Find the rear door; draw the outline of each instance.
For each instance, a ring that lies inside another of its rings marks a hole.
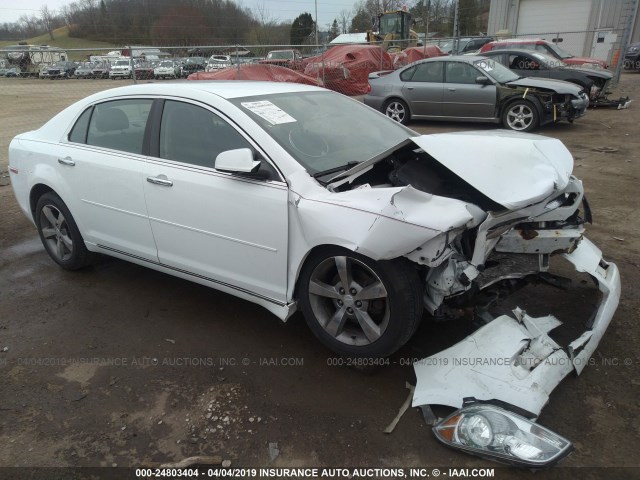
[[[68,136],[68,142],[61,143],[56,167],[75,198],[73,214],[81,229],[84,240],[107,250],[112,250],[152,261],[157,261],[157,253],[148,217],[143,188],[144,140],[147,122],[153,99],[135,98],[102,102],[85,110],[80,116]]]
[[[442,115],[450,117],[476,119],[487,119],[494,118],[497,92],[495,84],[484,85],[476,83],[476,79],[481,76],[486,77],[479,69],[469,63],[448,60],[445,64],[445,87],[443,92]]]
[[[408,102],[412,115],[427,116],[442,116],[443,87],[443,62],[424,62],[408,69],[401,73],[400,78],[404,83],[402,89],[403,96]]]

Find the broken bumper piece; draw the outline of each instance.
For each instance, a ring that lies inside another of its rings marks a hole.
[[[573,370],[580,374],[603,336],[618,305],[621,286],[619,273],[615,264],[605,262],[599,249],[585,237],[572,253],[563,255],[578,271],[590,274],[597,282],[602,295],[602,300],[597,311],[582,335],[564,349],[548,336],[548,332],[562,323],[553,316],[534,318],[519,309],[514,310],[514,317],[505,315],[498,317],[457,344],[437,354],[419,361],[414,365],[417,381],[412,404],[418,406],[436,404],[460,408],[466,396],[486,401],[498,400],[530,412],[532,417],[537,417],[549,398],[551,391]]]

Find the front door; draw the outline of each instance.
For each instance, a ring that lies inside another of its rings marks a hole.
[[[237,176],[218,171],[214,167],[216,156],[223,151],[239,148],[252,148],[259,160],[262,154],[225,119],[207,108],[188,102],[168,100],[164,103],[158,138],[157,159],[147,164],[145,174],[145,194],[149,216],[161,263],[175,269],[187,272],[223,285],[282,303],[286,302],[288,226],[287,209],[288,189],[275,170],[261,157],[269,179],[261,180]]]
[[[481,119],[489,119],[494,117],[496,109],[496,100],[497,90],[493,84],[485,85],[476,83],[476,77],[485,76],[479,69],[465,62],[447,61],[445,69],[445,81],[442,106],[443,116],[448,116],[458,118]]]

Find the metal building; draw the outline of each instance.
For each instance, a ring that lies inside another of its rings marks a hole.
[[[640,29],[638,25],[638,0],[491,0],[488,27],[489,35],[503,34],[507,36],[535,36],[555,42],[563,49],[575,55],[598,58],[609,61],[614,57],[618,56],[628,43],[640,41]],[[624,34],[627,25],[631,28],[626,37]]]

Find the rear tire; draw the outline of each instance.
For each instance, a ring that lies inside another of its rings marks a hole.
[[[306,321],[312,331],[325,346],[342,356],[365,358],[380,358],[389,356],[403,346],[415,332],[422,317],[423,309],[423,286],[416,271],[407,260],[376,261],[341,247],[330,247],[315,253],[306,261],[299,278],[298,288],[300,305]]]
[[[73,218],[65,203],[54,192],[48,192],[41,196],[36,204],[35,221],[42,243],[50,257],[63,268],[69,270],[75,270],[87,266],[93,261],[94,255],[86,249],[85,243]]]
[[[390,118],[404,125],[408,123],[410,119],[410,112],[408,107],[406,103],[399,99],[390,99],[383,105],[382,112]]]

